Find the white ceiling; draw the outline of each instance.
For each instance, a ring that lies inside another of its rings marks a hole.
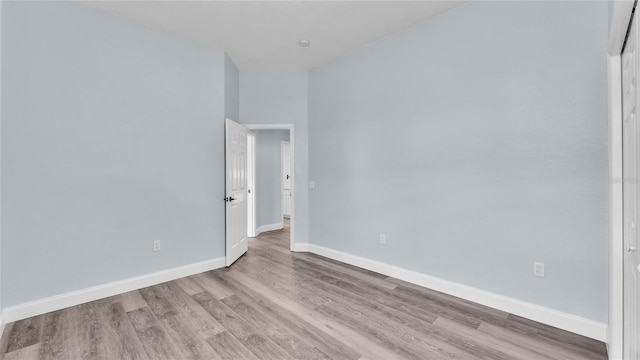
[[[238,1],[195,1],[176,0],[172,1],[87,1],[88,4],[108,12],[126,17],[153,27],[181,34],[191,39],[213,47],[223,48],[239,68],[245,70],[306,69],[315,67],[330,61],[354,49],[364,46],[384,37],[458,5],[464,1]],[[296,45],[300,39],[309,39],[312,45],[304,49]]]

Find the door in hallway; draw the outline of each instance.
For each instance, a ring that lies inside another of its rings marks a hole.
[[[225,130],[225,153],[226,191],[225,199],[226,209],[226,264],[228,267],[248,250],[247,233],[247,138],[248,130],[243,126],[229,119],[226,119]]]

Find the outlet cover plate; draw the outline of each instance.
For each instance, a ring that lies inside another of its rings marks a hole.
[[[534,262],[534,275],[540,277],[544,277],[545,275],[544,263],[536,262]]]

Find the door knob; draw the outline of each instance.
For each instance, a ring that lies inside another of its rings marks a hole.
[[[224,200],[226,202],[230,202],[237,199],[234,198],[232,197],[225,197]]]
[[[636,251],[636,247],[629,245],[627,248],[627,252],[634,252]]]

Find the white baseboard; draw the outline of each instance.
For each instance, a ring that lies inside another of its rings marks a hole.
[[[310,249],[310,244],[306,243],[293,243],[295,244],[291,244],[291,251],[298,252],[311,252]]]
[[[504,296],[425,274],[372,260],[312,244],[295,244],[293,251],[306,251],[329,258],[399,279],[496,309],[549,325],[604,342],[607,342],[607,325],[602,323],[537,305]]]
[[[256,234],[255,237],[257,237],[263,232],[278,230],[283,229],[285,225],[281,222],[277,223],[259,226],[256,230]]]
[[[19,320],[80,304],[131,291],[192,275],[220,268],[225,267],[225,257],[220,257],[215,259],[204,261],[131,278],[66,293],[6,308],[2,311],[2,324]]]

